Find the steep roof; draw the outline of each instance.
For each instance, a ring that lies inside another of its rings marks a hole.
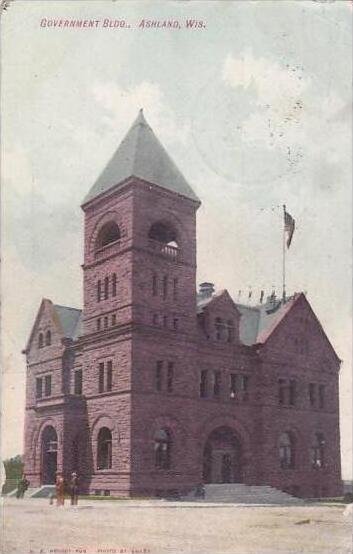
[[[82,322],[81,320],[82,310],[65,306],[57,305],[53,305],[56,315],[58,316],[59,322],[62,328],[65,338],[70,338],[75,339],[81,334],[82,330]]]
[[[136,119],[127,134],[84,200],[84,204],[99,195],[124,182],[128,178],[134,176],[198,202],[200,202],[190,186],[148,124],[141,109]]]
[[[243,344],[248,345],[256,344],[265,342],[275,328],[289,311],[300,296],[300,294],[295,294],[283,304],[280,300],[271,304],[267,304],[255,306],[248,306],[236,303],[235,305],[241,314],[239,332],[240,336],[240,340]],[[206,299],[198,297],[197,305],[198,307],[198,312],[202,311],[205,307],[211,303],[217,296],[225,291],[221,291]]]

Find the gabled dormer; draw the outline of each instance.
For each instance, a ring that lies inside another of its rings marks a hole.
[[[204,335],[207,339],[219,344],[230,344],[239,343],[239,328],[241,315],[227,290],[222,290],[218,292],[214,292],[213,284],[209,283],[202,283],[200,286],[200,291],[198,295],[198,321]]]

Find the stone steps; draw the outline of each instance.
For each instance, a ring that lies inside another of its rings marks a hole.
[[[303,505],[303,500],[272,487],[266,485],[262,486],[258,485],[232,484],[209,484],[204,486],[205,493],[203,498],[195,496],[196,488],[182,499],[185,500],[203,502],[219,502],[243,504],[252,504]]]

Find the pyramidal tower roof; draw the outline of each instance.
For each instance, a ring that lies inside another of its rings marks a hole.
[[[143,110],[140,109],[138,116],[116,151],[84,199],[85,203],[116,186],[123,183],[128,178],[133,176],[199,202],[199,200],[188,183],[156,136],[144,117]]]

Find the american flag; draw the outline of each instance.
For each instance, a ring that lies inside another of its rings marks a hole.
[[[291,243],[295,228],[295,221],[293,217],[286,211],[286,207],[284,205],[284,231],[286,235],[287,239],[286,242],[287,248],[289,248]]]

